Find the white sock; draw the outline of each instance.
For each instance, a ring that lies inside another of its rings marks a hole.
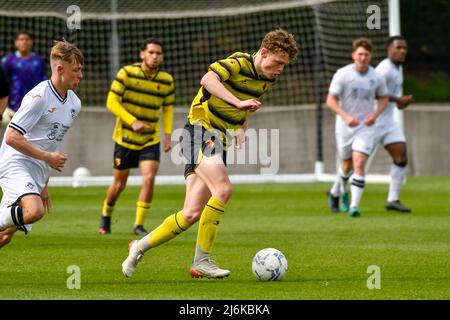
[[[341,178],[339,173],[337,173],[335,179],[334,183],[330,191],[330,193],[334,196],[339,196],[340,192],[341,182]]]
[[[365,182],[365,177],[363,176],[353,175],[353,179],[351,189],[351,201],[350,208],[357,207],[359,207],[359,204],[364,190]]]
[[[7,207],[5,206],[0,209],[0,231],[2,231],[6,229],[15,225],[12,218],[11,211],[11,207]]]
[[[343,172],[342,168],[339,168],[340,184],[340,192],[342,193],[347,192],[349,191],[348,184],[349,179],[353,172],[352,170],[346,173]]]
[[[406,172],[406,166],[399,166],[395,164],[392,164],[390,168],[390,174],[391,180],[389,188],[389,192],[387,201],[390,202],[392,201],[399,200],[399,194],[405,178]]]

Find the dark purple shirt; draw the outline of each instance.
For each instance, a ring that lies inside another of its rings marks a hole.
[[[26,58],[20,57],[20,54],[17,50],[15,53],[11,53],[4,57],[1,62],[4,69],[7,72],[10,86],[10,91],[8,101],[8,107],[16,112],[19,108],[22,100],[26,93],[27,93],[39,83],[47,79],[44,60],[41,56],[35,53]]]

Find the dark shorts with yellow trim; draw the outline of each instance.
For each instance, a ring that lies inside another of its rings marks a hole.
[[[146,160],[160,161],[160,144],[151,145],[141,150],[132,150],[119,145],[120,144],[115,143],[114,152],[114,161],[113,168],[115,169],[122,170],[139,167],[139,162]]]
[[[226,152],[224,149],[221,141],[219,132],[212,130],[207,130],[200,125],[192,125],[188,121],[184,127],[183,133],[180,137],[180,143],[182,155],[187,161],[184,174],[185,178],[190,174],[194,173],[203,156],[212,156],[216,154],[220,154],[225,165],[226,165]]]

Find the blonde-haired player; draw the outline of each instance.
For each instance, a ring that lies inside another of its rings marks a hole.
[[[58,149],[65,135],[81,108],[81,101],[72,90],[78,86],[82,78],[82,71],[84,60],[82,53],[75,45],[65,41],[57,41],[51,49],[50,60],[52,74],[50,80],[43,81],[26,94],[19,109],[12,119],[4,136],[0,151],[0,185],[3,192],[3,196],[0,207],[0,246],[9,243],[14,233],[19,230],[29,233],[31,225],[41,219],[52,207],[47,184],[52,169],[61,171],[68,157]]]

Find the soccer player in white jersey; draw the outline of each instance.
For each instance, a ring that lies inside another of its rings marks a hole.
[[[335,129],[338,154],[341,163],[338,176],[335,183],[329,192],[329,203],[336,205],[336,201],[332,201],[340,198],[340,210],[348,213],[349,217],[358,217],[360,213],[359,205],[365,183],[365,165],[369,155],[373,148],[373,125],[378,117],[386,107],[389,99],[385,83],[381,76],[369,65],[372,57],[372,42],[366,38],[359,38],[353,41],[352,63],[338,70],[333,77],[327,98],[327,105],[336,115],[336,125]],[[349,209],[348,202],[348,180],[352,172],[352,167],[354,171],[351,189],[351,201]],[[379,99],[378,106],[374,112],[373,104],[377,96]],[[336,206],[331,209],[337,212]]]
[[[3,192],[3,197],[0,206],[0,248],[10,242],[14,233],[18,230],[28,233],[31,229],[31,225],[42,218],[44,214],[50,210],[52,206],[47,184],[51,170],[61,171],[68,157],[58,149],[64,137],[81,108],[81,102],[72,90],[78,86],[82,78],[82,71],[84,60],[82,53],[77,47],[67,41],[57,41],[51,49],[50,60],[52,74],[50,80],[43,81],[26,94],[18,111],[13,117],[4,136],[0,151],[0,186]]]
[[[393,36],[388,39],[387,48],[387,58],[380,62],[375,70],[384,78],[387,86],[390,101],[387,107],[375,124],[375,130],[376,134],[374,140],[375,145],[381,142],[392,158],[393,162],[390,168],[391,183],[390,183],[386,206],[386,210],[394,210],[402,212],[409,212],[412,210],[406,207],[400,202],[399,197],[400,191],[406,175],[407,155],[406,139],[402,130],[394,118],[394,112],[395,108],[404,109],[413,101],[413,95],[408,95],[402,96],[403,74],[402,65],[405,60],[407,52],[407,44],[405,39],[401,36]]]

